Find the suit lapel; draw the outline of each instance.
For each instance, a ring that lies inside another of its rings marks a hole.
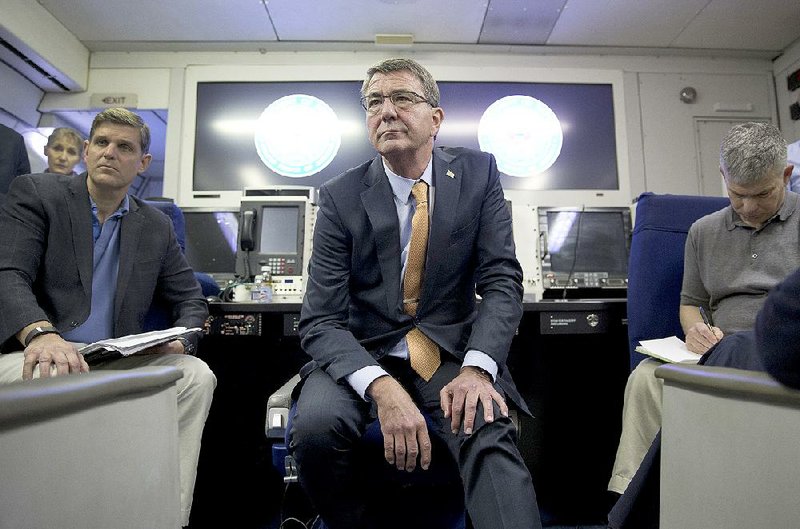
[[[86,181],[87,176],[85,172],[83,175],[73,178],[68,187],[69,198],[68,202],[69,220],[71,227],[74,256],[78,268],[80,280],[87,298],[91,300],[91,293],[93,262],[93,240],[92,219]]]
[[[450,165],[454,156],[444,152],[439,149],[433,149],[433,178],[435,189],[433,212],[428,244],[427,260],[420,301],[420,310],[424,311],[425,302],[435,296],[437,280],[441,266],[446,261],[450,235],[452,231],[458,207],[461,187],[463,179],[459,168]]]
[[[384,171],[382,162],[379,155],[373,161],[364,176],[363,181],[368,188],[361,193],[361,200],[370,222],[377,249],[377,254],[382,275],[387,286],[386,290],[387,302],[389,311],[395,311],[400,305],[400,246],[399,223],[395,210],[392,190]]]
[[[120,250],[117,283],[117,288],[114,305],[114,322],[118,321],[118,317],[130,277],[135,259],[135,253],[142,235],[142,231],[144,224],[143,216],[139,213],[139,206],[134,199],[129,198],[129,212],[122,217],[120,227]]]

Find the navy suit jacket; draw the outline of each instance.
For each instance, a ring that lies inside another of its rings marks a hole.
[[[20,349],[13,336],[28,324],[47,319],[58,329],[66,331],[86,321],[90,313],[93,264],[92,214],[87,187],[87,177],[85,173],[77,176],[48,174],[22,175],[13,181],[0,215],[0,339],[5,351]],[[141,332],[144,319],[154,300],[171,308],[173,325],[201,328],[207,315],[207,306],[196,280],[178,245],[171,221],[167,216],[136,198],[131,196],[129,213],[121,219],[119,268],[114,305],[114,337]]]
[[[522,315],[522,271],[515,254],[510,212],[505,202],[493,156],[462,148],[436,148],[433,153],[433,179],[435,191],[425,272],[416,318],[404,313],[402,303],[400,228],[392,192],[380,156],[333,179],[321,187],[308,282],[299,327],[303,348],[314,360],[303,370],[304,375],[318,365],[337,381],[364,367],[376,364],[414,325],[439,345],[443,353],[462,361],[467,350],[474,349],[488,354],[498,365],[498,384],[521,409],[528,411],[506,369],[507,352]],[[483,298],[476,304],[476,292]]]
[[[12,180],[18,175],[30,173],[30,165],[23,137],[18,133],[12,129],[0,124],[0,202],[2,199],[2,195],[6,194]]]
[[[755,326],[755,335],[757,348],[765,369],[769,374],[785,385],[800,389],[800,269],[791,274],[771,291],[764,305],[758,314]]]

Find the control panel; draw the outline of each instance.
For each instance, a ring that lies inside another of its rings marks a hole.
[[[262,315],[258,313],[225,313],[216,315],[212,314],[207,319],[204,326],[204,333],[211,335],[246,336],[260,336],[262,332]]]
[[[598,334],[607,333],[609,326],[609,314],[605,311],[582,311],[571,310],[567,311],[546,311],[540,313],[540,333],[543,335],[566,334],[572,335],[581,334]]]
[[[612,277],[606,272],[573,272],[567,277],[559,276],[559,274],[552,272],[548,272],[544,274],[544,288],[595,288],[623,288],[627,287],[627,278]]]
[[[297,259],[292,257],[269,257],[261,266],[262,272],[266,268],[274,276],[278,275],[282,276],[286,275],[291,276],[298,275],[300,265]]]

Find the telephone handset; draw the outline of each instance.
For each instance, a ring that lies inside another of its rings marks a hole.
[[[251,251],[255,249],[256,210],[250,209],[243,212],[241,221],[240,238],[240,247],[242,251]]]

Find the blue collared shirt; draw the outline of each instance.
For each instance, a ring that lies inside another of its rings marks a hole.
[[[96,203],[90,196],[92,215],[93,245],[93,263],[91,308],[88,319],[79,326],[62,334],[65,339],[72,342],[90,343],[109,338],[113,336],[114,303],[119,265],[120,245],[120,226],[122,217],[129,212],[129,197],[126,195],[118,209],[101,224],[97,214],[98,210]]]
[[[393,173],[384,162],[384,169],[388,177],[392,191],[400,228],[401,260],[401,277],[404,277],[406,267],[411,234],[411,224],[413,215],[416,208],[416,203],[411,194],[411,189],[417,180],[406,178]],[[366,366],[345,377],[347,381],[360,396],[366,399],[366,389],[376,378],[388,374],[381,366]],[[491,374],[493,380],[497,377],[497,363],[485,353],[475,350],[471,350],[466,353],[462,366],[474,366],[482,368]],[[429,217],[433,214],[435,191],[432,174],[432,157],[420,178],[428,184]],[[397,344],[388,351],[386,355],[407,359],[409,356],[406,338],[404,336]]]

